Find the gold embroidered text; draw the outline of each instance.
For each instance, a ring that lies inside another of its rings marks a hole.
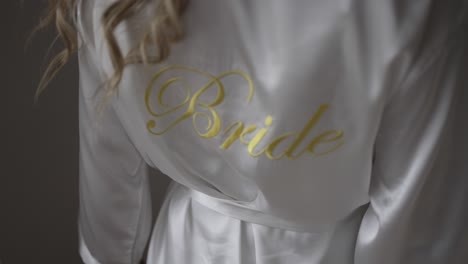
[[[238,70],[229,71],[217,76],[187,66],[169,66],[162,69],[154,75],[145,93],[145,105],[148,113],[155,118],[147,121],[147,130],[154,135],[162,135],[186,119],[192,119],[193,130],[201,137],[206,139],[218,136],[222,130],[222,120],[215,108],[225,100],[225,89],[223,81],[225,77],[234,75],[243,78],[246,82],[248,89],[247,104],[251,101],[254,94],[254,83],[248,74]],[[340,130],[329,130],[316,135],[304,146],[300,148],[305,139],[319,122],[330,107],[329,104],[321,104],[316,110],[300,132],[290,132],[279,136],[268,142],[263,142],[263,140],[273,123],[273,117],[269,114],[264,120],[264,124],[261,128],[254,124],[248,125],[241,121],[236,121],[229,125],[223,132],[224,141],[219,147],[226,151],[237,141],[246,146],[248,154],[253,157],[264,155],[269,159],[276,160],[286,157],[290,159],[296,159],[306,153],[316,156],[326,155],[340,148],[344,143],[344,132]],[[169,78],[160,86],[157,96],[158,105],[166,111],[157,113],[151,106],[150,98],[156,83],[163,74],[172,70],[181,70],[205,76],[208,82],[192,95],[192,91],[186,82],[180,77]],[[184,86],[186,95],[183,101],[172,107],[163,101],[164,95],[173,83],[179,83]],[[186,109],[183,113],[165,128],[158,127],[156,120],[182,108]],[[216,97],[207,103],[199,98],[209,90],[216,90]],[[209,123],[204,129],[199,129],[200,118],[204,119]],[[261,142],[265,146],[261,149],[257,149]],[[246,135],[251,135],[250,140],[246,139]],[[206,112],[200,112],[202,108]]]

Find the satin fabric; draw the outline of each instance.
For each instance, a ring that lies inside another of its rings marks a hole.
[[[466,203],[468,199],[467,168],[463,158],[468,151],[464,111],[467,103],[465,90],[467,1],[355,1],[347,0],[287,1],[191,1],[182,19],[187,33],[182,42],[173,45],[171,55],[165,62],[152,66],[130,65],[124,71],[117,96],[97,116],[94,107],[102,96],[102,84],[114,72],[100,28],[100,17],[112,1],[80,1],[78,16],[80,36],[80,236],[82,256],[86,263],[137,263],[143,256],[144,247],[150,240],[148,263],[355,263],[364,264],[465,263],[467,242]],[[145,21],[151,18],[156,1],[150,1],[145,9],[120,25],[114,32],[124,54],[141,38]],[[152,169],[159,169],[173,180],[151,236],[151,208],[148,178]]]
[[[299,264],[320,263],[347,263],[353,258],[354,250],[355,231],[359,228],[360,220],[366,207],[359,208],[340,224],[338,228],[319,233],[299,232],[257,224],[230,217],[209,208],[191,198],[191,190],[183,185],[173,181],[170,186],[152,235],[147,263],[256,263],[260,264],[281,263],[295,263]]]

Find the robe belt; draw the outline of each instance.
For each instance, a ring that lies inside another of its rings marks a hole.
[[[308,232],[312,233],[323,232],[332,229],[336,225],[330,224],[323,224],[319,225],[310,223],[305,223],[301,224],[298,222],[294,222],[251,208],[231,200],[226,200],[213,197],[191,188],[187,187],[193,200],[217,212],[237,219],[256,224],[298,232]]]

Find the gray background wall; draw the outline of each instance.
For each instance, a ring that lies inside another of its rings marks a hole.
[[[33,40],[28,48],[24,51],[24,42],[29,32],[37,22],[45,7],[45,1],[31,0],[8,0],[2,1],[1,14],[1,36],[0,40],[1,64],[1,111],[2,117],[0,125],[2,153],[0,179],[0,263],[6,264],[41,263],[65,263],[70,264],[81,263],[77,249],[78,168],[77,77],[76,60],[72,61],[41,96],[38,105],[33,105],[33,97],[38,81],[46,62],[46,53],[54,37],[53,31],[39,33]],[[158,210],[168,181],[168,177],[153,177],[154,208]]]

